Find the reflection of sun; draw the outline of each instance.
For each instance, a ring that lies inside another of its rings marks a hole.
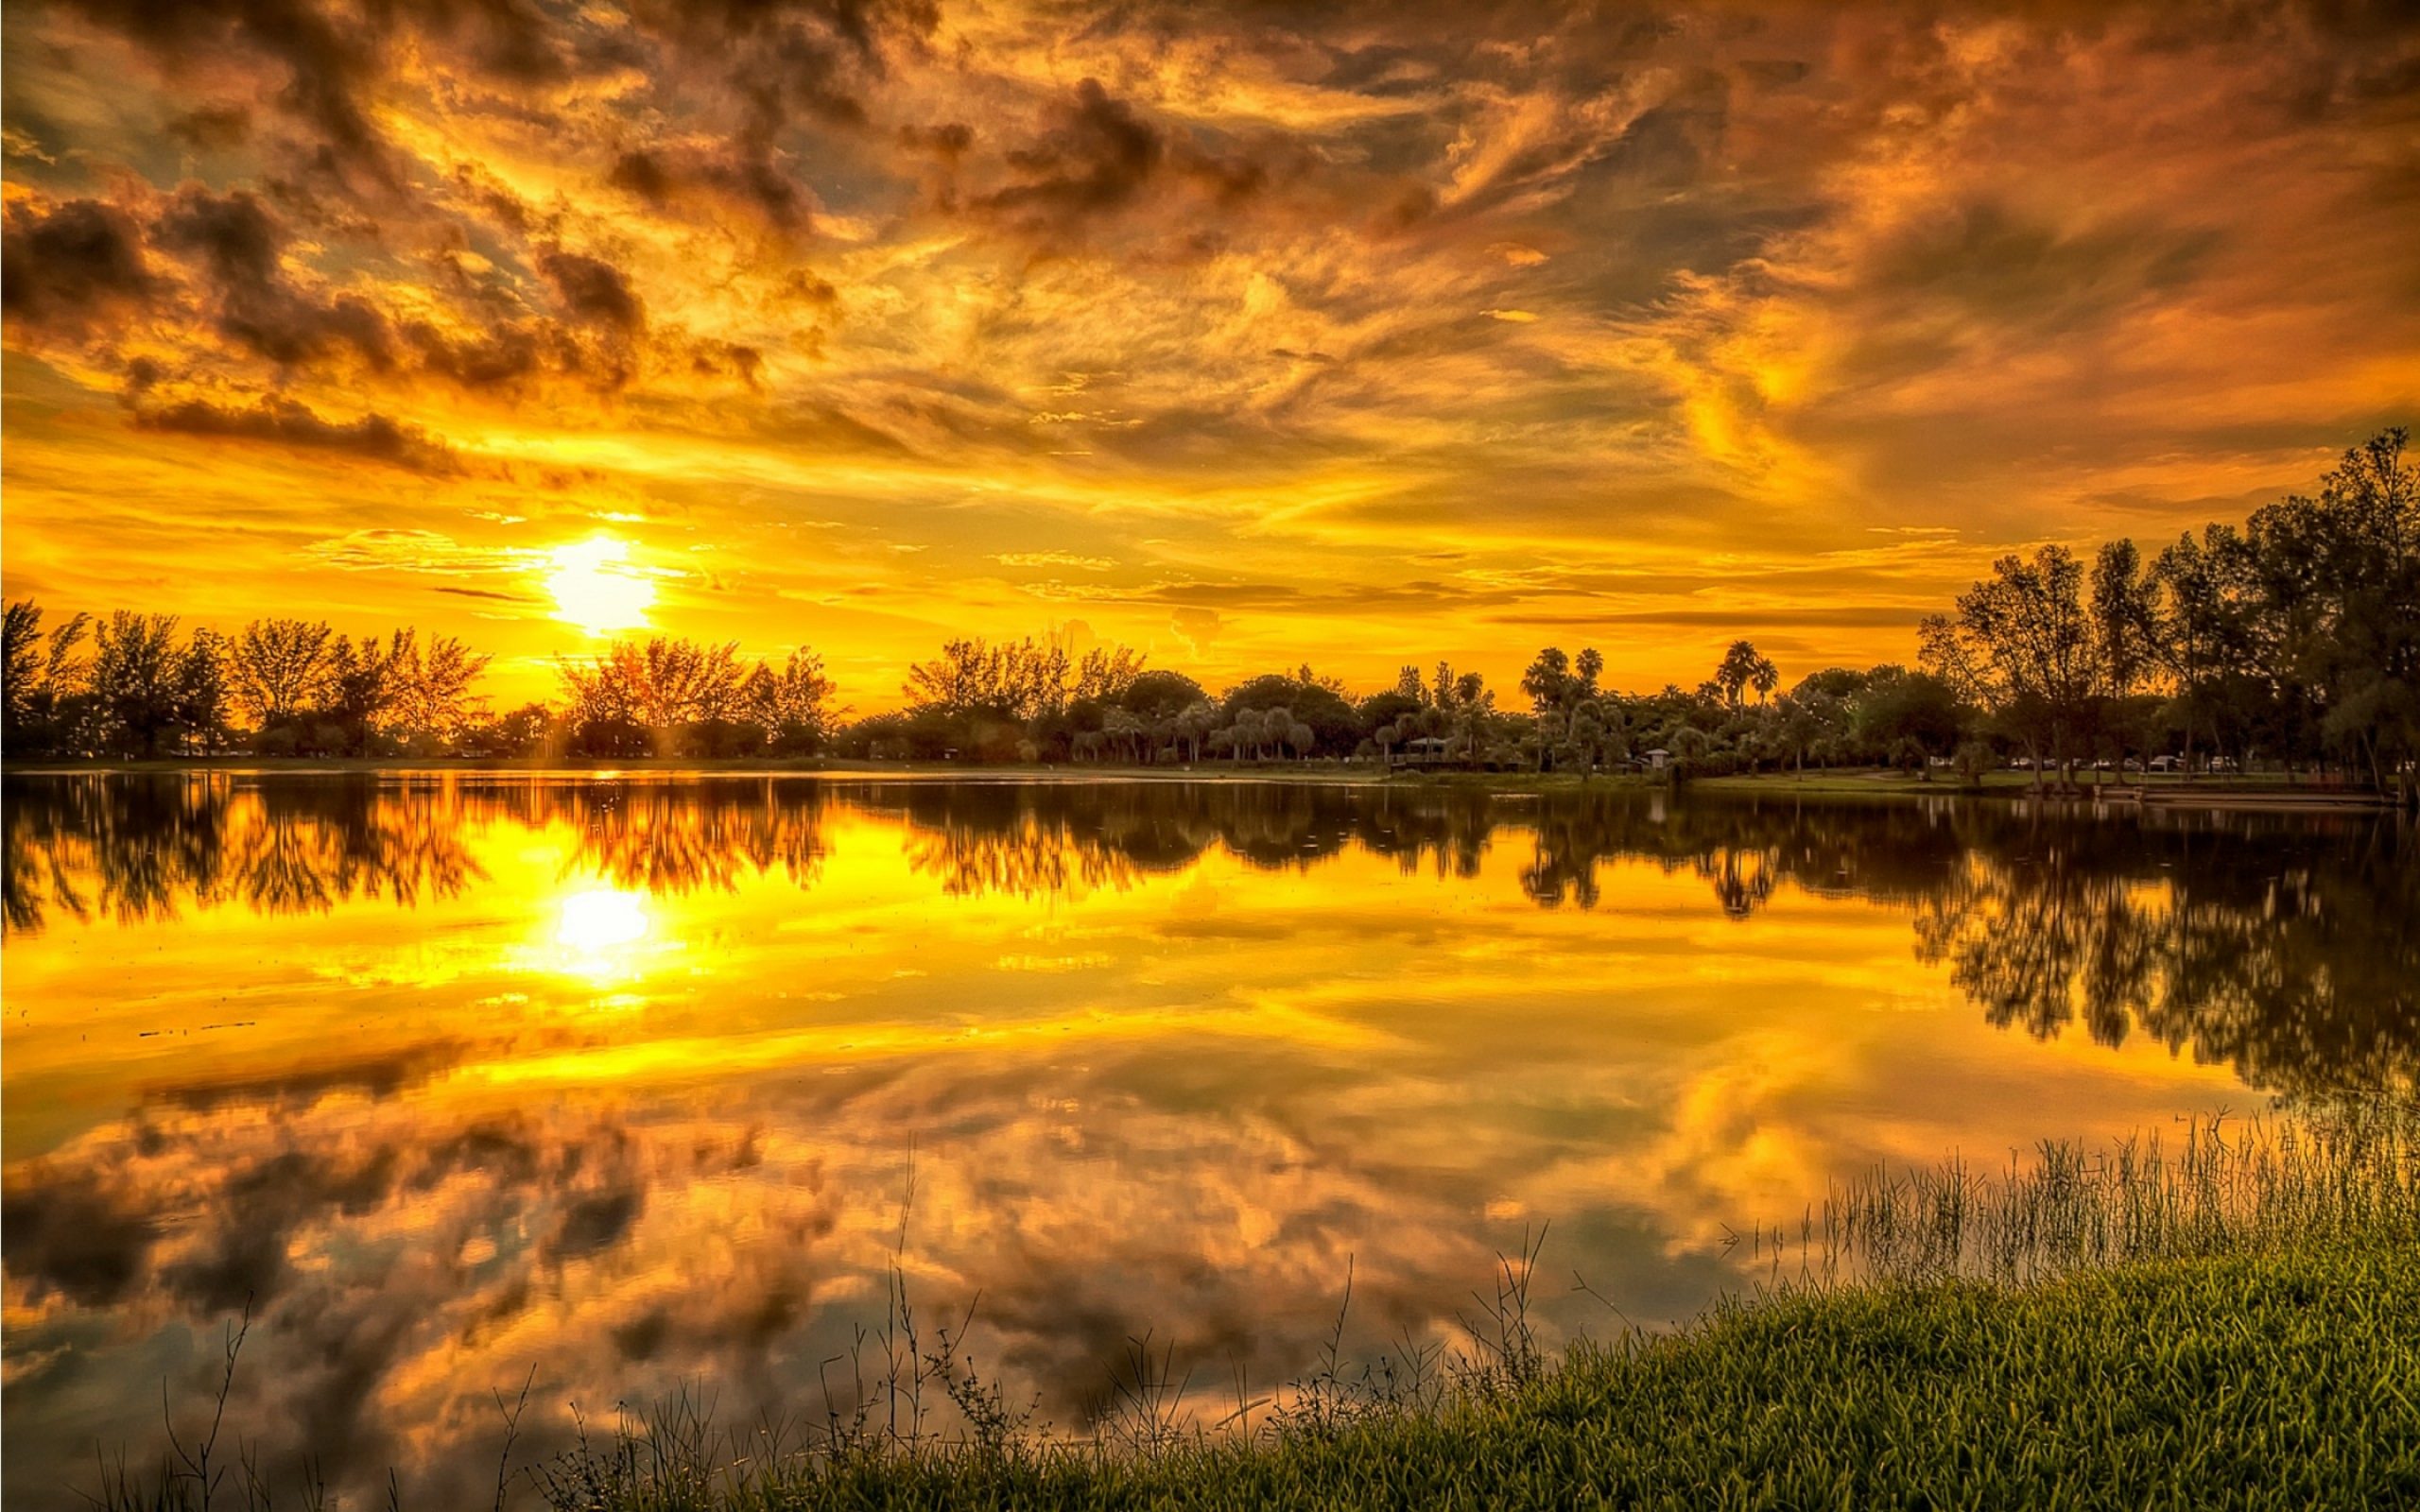
[[[544,580],[556,602],[556,617],[596,635],[645,625],[647,611],[655,599],[655,583],[630,567],[628,543],[601,533],[587,540],[558,546],[548,556],[554,566]]]
[[[605,886],[563,897],[555,939],[563,950],[565,969],[591,978],[604,978],[627,974],[628,962],[622,958],[624,949],[643,939],[648,932],[649,921],[642,897]]]

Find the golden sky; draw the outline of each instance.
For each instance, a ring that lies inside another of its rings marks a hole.
[[[953,632],[1119,639],[1216,682],[1305,659],[1367,687],[1441,655],[1508,683],[1539,644],[1599,644],[1616,686],[1693,682],[1743,633],[1796,676],[1833,662],[1910,658],[1913,624],[2012,544],[2169,535],[2310,484],[2336,450],[2420,404],[2420,33],[2386,5],[1712,6],[1342,4],[1037,6],[934,0],[376,0],[9,1],[5,11],[5,589],[60,610],[140,606],[226,627],[263,611],[455,632],[494,651],[499,696],[547,692],[547,660],[622,626],[822,652],[859,712],[893,705],[904,665]]]

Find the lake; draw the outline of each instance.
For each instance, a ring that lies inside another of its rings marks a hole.
[[[364,1488],[397,1466],[408,1493],[486,1503],[505,1398],[530,1382],[529,1452],[687,1383],[737,1419],[769,1407],[819,1419],[898,1273],[930,1332],[973,1311],[967,1349],[1075,1433],[1113,1402],[1139,1338],[1214,1413],[1310,1366],[1352,1280],[1344,1351],[1453,1338],[1497,1261],[1546,1235],[1533,1292],[1549,1333],[1668,1323],[1771,1271],[1757,1227],[1792,1231],[1829,1186],[1885,1162],[2003,1161],[2046,1137],[2125,1135],[2198,1113],[2412,1080],[2420,1062],[2420,883],[2411,830],[2385,814],[2248,815],[1975,801],[1568,791],[1531,796],[1299,782],[858,781],[796,776],[249,776],[11,778],[6,782],[6,1025],[0,1047],[8,1506],[73,1505],[100,1448],[156,1453],[164,1380],[186,1424],[206,1408],[227,1325],[251,1309],[228,1417],[273,1468],[317,1454],[338,1484]]]

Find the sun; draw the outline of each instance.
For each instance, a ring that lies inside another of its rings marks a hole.
[[[553,566],[544,580],[556,602],[555,617],[596,635],[647,625],[647,612],[656,598],[655,583],[629,565],[629,543],[601,533],[585,541],[559,545],[548,554]]]

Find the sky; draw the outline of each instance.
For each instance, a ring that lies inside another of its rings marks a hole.
[[[457,634],[493,652],[499,697],[547,694],[554,660],[636,632],[819,650],[858,713],[896,706],[905,667],[954,634],[1124,642],[1215,685],[1306,661],[1364,689],[1443,656],[1507,687],[1540,644],[1599,646],[1615,687],[1694,684],[1744,634],[1795,678],[1830,663],[1912,660],[1914,625],[2011,548],[2129,535],[2150,543],[2310,485],[2339,449],[2420,408],[2420,28],[2384,3],[1910,5],[973,4],[951,0],[191,0],[6,4],[0,578],[57,613],[132,606],[226,629],[267,612]]]

